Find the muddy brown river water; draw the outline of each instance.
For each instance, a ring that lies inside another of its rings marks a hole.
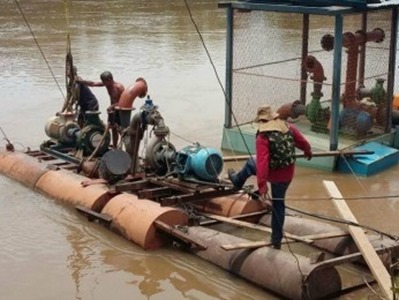
[[[109,1],[25,0],[18,2],[45,57],[45,61],[15,1],[2,0],[0,14],[0,93],[1,97],[0,126],[18,149],[36,148],[45,140],[44,123],[62,106],[65,81],[64,76],[66,34],[70,33],[74,58],[80,77],[96,81],[103,70],[111,70],[116,80],[127,86],[140,76],[145,77],[149,85],[149,94],[159,108],[172,132],[171,141],[179,148],[197,141],[207,146],[220,147],[224,114],[224,97],[207,56],[190,19],[183,1],[113,0]],[[174,248],[147,252],[97,224],[90,223],[73,209],[42,196],[5,177],[0,175],[0,300],[38,299],[116,299],[276,299],[267,292],[197,257]],[[332,216],[338,216],[322,184],[323,180],[334,180],[344,196],[360,198],[349,202],[350,207],[360,222],[395,235],[399,233],[398,213],[399,209],[399,166],[395,166],[384,172],[367,178],[297,167],[296,176],[288,192],[286,205]],[[225,62],[225,11],[217,8],[217,1],[203,1],[189,1],[192,12],[202,34],[216,69],[223,82]],[[339,299],[378,299],[370,289],[364,288],[344,296]],[[109,100],[104,88],[92,88],[99,100],[103,119]],[[230,163],[229,167],[239,168],[239,163]],[[375,199],[361,199],[366,196],[375,196]],[[2,138],[0,146],[6,145]]]

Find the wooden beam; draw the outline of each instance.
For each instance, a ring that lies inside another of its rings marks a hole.
[[[241,249],[245,249],[258,248],[268,246],[272,245],[271,244],[271,243],[264,241],[254,241],[256,242],[251,242],[235,244],[222,245],[221,248],[222,248],[227,251]],[[328,233],[316,234],[312,235],[300,236],[302,239],[307,240],[312,240],[312,242],[315,240],[331,238],[344,236],[349,234],[348,233],[342,232],[330,232],[332,233]],[[293,241],[293,239],[288,239],[289,243]],[[282,243],[287,243],[284,241],[282,241]]]
[[[354,253],[329,259],[324,261],[317,264],[317,268],[329,268],[331,267],[339,264],[352,262],[357,260],[362,257],[362,253],[361,252],[358,252]],[[394,248],[398,248],[398,246],[388,247],[379,247],[374,249],[377,254],[380,255],[387,253],[390,253]]]
[[[232,218],[230,219],[243,219],[257,216],[261,216],[271,211],[269,210],[263,210],[261,211],[257,211],[245,214],[238,215],[230,217]],[[208,220],[204,221],[200,221],[199,226],[205,226],[219,223],[222,221],[214,220]]]
[[[326,233],[323,233],[308,235],[303,236],[303,238],[311,240],[319,240],[324,239],[341,237],[349,235],[349,233],[347,232],[330,232]]]
[[[233,219],[231,218],[221,216],[207,213],[199,213],[202,215],[209,218],[221,221],[222,222],[228,223],[248,228],[262,231],[270,233],[272,232],[271,228],[265,226],[242,221]],[[307,239],[305,239],[299,236],[284,232],[284,236],[287,238],[307,243],[311,243],[314,241]]]
[[[385,267],[368,239],[362,228],[356,226],[348,225],[348,229],[371,271],[376,279],[386,299],[393,299],[393,293],[391,289],[392,285],[391,278]],[[347,221],[357,223],[357,221],[334,182],[330,181],[323,181],[323,183],[341,217]]]
[[[139,199],[144,199],[142,198],[150,199],[162,197],[171,195],[172,190],[168,187],[154,187],[156,188],[152,188],[140,190],[137,193]]]
[[[220,247],[225,250],[228,251],[242,249],[249,249],[265,247],[271,246],[272,244],[271,242],[263,241],[254,241],[256,242],[252,242],[233,244],[221,245]],[[284,239],[281,244],[286,243],[286,242]]]
[[[163,222],[158,220],[157,219],[154,223],[155,227],[159,230],[173,237],[178,240],[195,247],[198,249],[202,250],[206,250],[207,246],[202,244],[199,242],[194,240],[187,234],[179,230],[174,227]]]
[[[112,221],[112,217],[109,216],[105,214],[99,213],[83,206],[79,205],[74,207],[76,208],[75,209],[82,213],[86,215],[89,221],[93,221],[96,220],[104,225],[109,226]]]

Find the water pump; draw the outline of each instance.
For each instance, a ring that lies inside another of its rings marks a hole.
[[[193,146],[187,146],[177,153],[176,160],[176,164],[175,169],[178,175],[182,179],[197,179],[202,181],[211,182],[216,182],[219,176],[223,169],[223,159],[221,154],[215,149],[208,147],[204,147],[197,144]]]

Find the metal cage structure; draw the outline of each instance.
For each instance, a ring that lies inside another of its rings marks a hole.
[[[399,1],[385,1],[381,3],[362,1],[270,1],[228,1],[219,3],[219,7],[226,9],[227,18],[226,59],[226,95],[225,118],[222,149],[245,153],[254,153],[254,137],[257,127],[252,123],[258,107],[268,105],[280,114],[280,117],[294,123],[306,136],[317,150],[337,150],[351,148],[365,141],[384,138],[392,141],[392,102],[394,93],[396,60],[398,16],[397,10]]]

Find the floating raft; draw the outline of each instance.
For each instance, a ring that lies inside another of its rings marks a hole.
[[[269,232],[270,216],[266,215],[264,205],[238,192],[227,189],[220,190],[211,186],[196,186],[173,179],[169,180],[152,177],[130,182],[125,182],[111,186],[104,184],[83,185],[87,177],[76,174],[77,166],[70,162],[62,161],[39,151],[21,152],[11,152],[0,148],[0,173],[18,181],[32,189],[64,203],[69,204],[88,216],[90,220],[97,220],[146,250],[154,250],[159,248],[173,240],[185,246],[192,253],[239,276],[275,294],[292,299],[322,299],[343,293],[343,283],[336,266],[343,262],[361,261],[361,256],[348,233],[330,225],[297,217],[287,217],[285,226],[287,242],[299,241],[313,245],[328,252],[344,256],[324,261],[320,261],[298,254],[272,248],[264,241],[255,242],[206,227],[214,222],[224,222],[237,226]],[[398,252],[398,243],[371,237],[377,248],[389,249],[389,253],[385,252],[387,261]],[[193,224],[189,213],[177,205],[183,202],[192,203],[202,216],[206,216],[208,220]]]

